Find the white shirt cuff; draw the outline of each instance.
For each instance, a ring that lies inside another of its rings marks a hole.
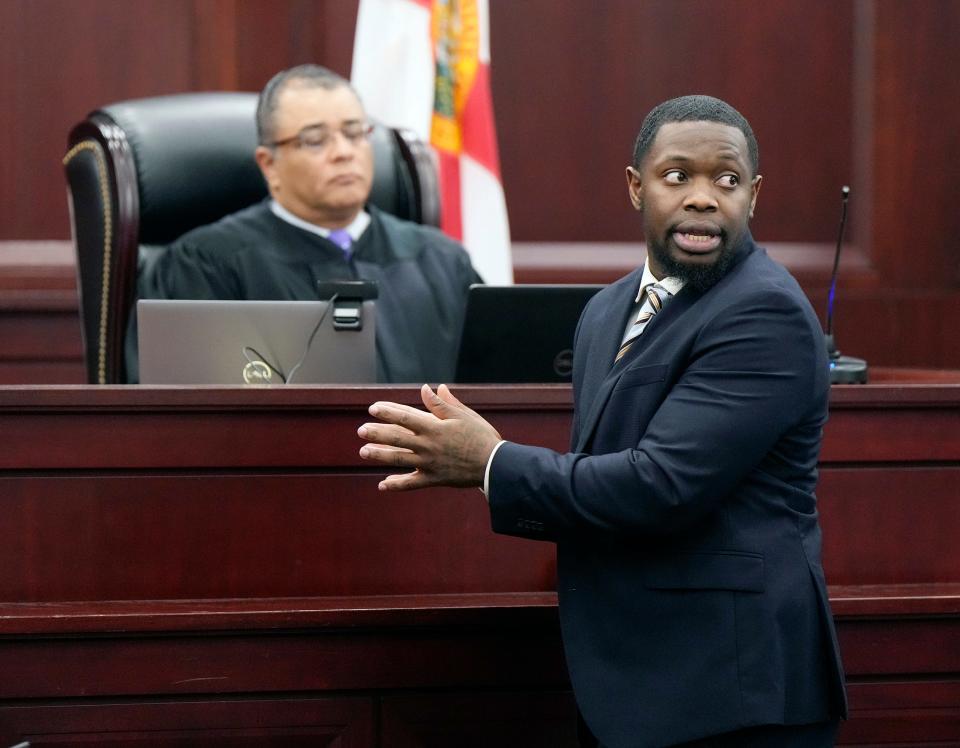
[[[491,467],[494,457],[499,449],[507,440],[500,440],[494,447],[488,459],[485,470],[482,492],[489,502],[489,480]]]

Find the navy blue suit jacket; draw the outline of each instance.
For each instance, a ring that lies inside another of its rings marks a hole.
[[[497,532],[557,542],[559,604],[568,668],[581,712],[600,742],[611,748],[666,745],[760,724],[799,724],[846,716],[843,677],[821,563],[821,539],[815,498],[816,466],[827,409],[829,382],[823,335],[816,317],[795,280],[748,237],[739,247],[732,268],[714,287],[701,294],[688,285],[666,304],[620,362],[613,364],[641,277],[640,269],[596,294],[583,313],[575,339],[573,451],[567,454],[510,443],[503,444],[491,464],[489,499],[493,526]]]

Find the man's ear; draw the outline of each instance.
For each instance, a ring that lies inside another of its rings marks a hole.
[[[749,217],[753,218],[758,195],[760,188],[762,179],[762,175],[756,175],[751,182],[751,200],[749,213]]]
[[[255,160],[262,173],[272,195],[276,189],[280,188],[275,166],[275,154],[273,150],[264,146],[258,146],[255,151]]]
[[[642,185],[639,172],[630,165],[626,169],[626,178],[629,198],[635,210],[642,211],[643,207]]]

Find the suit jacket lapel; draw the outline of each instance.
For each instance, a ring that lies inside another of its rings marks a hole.
[[[591,342],[590,355],[590,365],[580,397],[583,412],[588,414],[580,421],[574,451],[582,452],[592,436],[610,395],[623,373],[632,367],[656,339],[669,333],[669,329],[682,320],[684,313],[703,295],[687,285],[665,304],[661,312],[654,317],[621,360],[613,364],[626,322],[625,312],[619,327],[606,329]],[[642,272],[642,267],[626,278],[631,285],[620,291],[611,303],[610,309],[613,314],[625,303],[632,307]],[[727,274],[734,273],[742,261],[757,249],[748,231]],[[624,302],[625,295],[629,296],[629,301]]]
[[[582,451],[590,439],[612,392],[623,373],[629,369],[643,354],[644,350],[669,329],[699,296],[688,285],[666,303],[661,312],[654,316],[619,362],[613,363],[621,339],[623,326],[616,333],[616,338],[612,347],[605,343],[598,352],[600,355],[609,354],[602,362],[594,360],[593,369],[600,370],[601,364],[605,369],[605,375],[600,378],[587,415],[581,423],[575,451]],[[603,339],[611,338],[609,334],[604,334]]]
[[[611,321],[598,329],[591,330],[586,338],[588,342],[587,364],[582,385],[577,393],[579,411],[587,416],[580,421],[579,433],[574,435],[577,452],[582,448],[583,435],[592,432],[592,425],[610,393],[604,389],[625,330],[628,317],[632,311],[637,291],[642,275],[643,265],[631,274],[618,281],[613,294],[605,309],[599,311],[604,319]]]

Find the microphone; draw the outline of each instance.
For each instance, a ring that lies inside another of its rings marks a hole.
[[[833,332],[833,311],[839,263],[846,221],[848,202],[850,194],[850,186],[843,186],[841,190],[842,202],[842,210],[827,305],[825,342],[829,359],[829,371],[831,384],[866,384],[868,377],[868,369],[867,362],[863,359],[841,355],[835,344]]]

